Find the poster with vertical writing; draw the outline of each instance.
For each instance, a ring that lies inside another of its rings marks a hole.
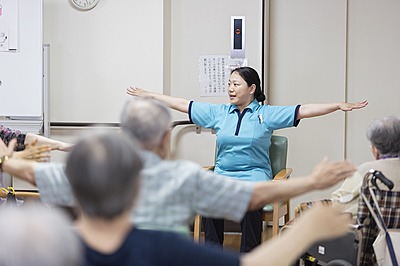
[[[227,86],[229,79],[230,74],[232,70],[238,67],[247,66],[247,58],[231,58],[227,55],[205,55],[199,57],[199,72],[200,92],[200,96],[204,97],[213,96],[227,96]]]

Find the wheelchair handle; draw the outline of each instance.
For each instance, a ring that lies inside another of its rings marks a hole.
[[[394,183],[384,175],[383,174],[383,173],[379,171],[376,171],[372,174],[377,178],[391,190],[394,188]]]
[[[364,176],[362,184],[363,189],[368,187],[368,180],[370,180],[370,181],[374,187],[376,187],[379,189],[376,185],[376,179],[378,179],[387,187],[391,190],[394,188],[394,185],[392,181],[385,176],[382,172],[372,169],[370,169]]]
[[[372,178],[371,182],[376,186],[376,179],[378,179],[387,187],[391,190],[394,188],[394,183],[384,175],[381,171],[376,171],[378,170],[371,169],[369,172],[370,175],[371,173],[373,177],[375,177],[376,178]]]

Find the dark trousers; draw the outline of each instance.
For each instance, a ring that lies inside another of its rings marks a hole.
[[[248,252],[250,251],[261,243],[262,225],[262,209],[257,211],[247,212],[241,222],[240,222],[242,234],[241,241],[240,252]],[[215,219],[203,217],[202,220],[203,229],[205,233],[205,238],[206,244],[222,247],[224,239],[224,219]]]

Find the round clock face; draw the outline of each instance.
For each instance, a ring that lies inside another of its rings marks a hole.
[[[98,4],[99,0],[70,0],[70,1],[74,7],[80,10],[89,10],[93,8]]]

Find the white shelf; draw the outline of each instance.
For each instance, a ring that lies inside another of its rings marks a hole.
[[[29,133],[42,134],[43,122],[42,120],[0,120],[0,125],[2,125],[9,128],[14,130],[18,130],[24,133],[31,132]]]

